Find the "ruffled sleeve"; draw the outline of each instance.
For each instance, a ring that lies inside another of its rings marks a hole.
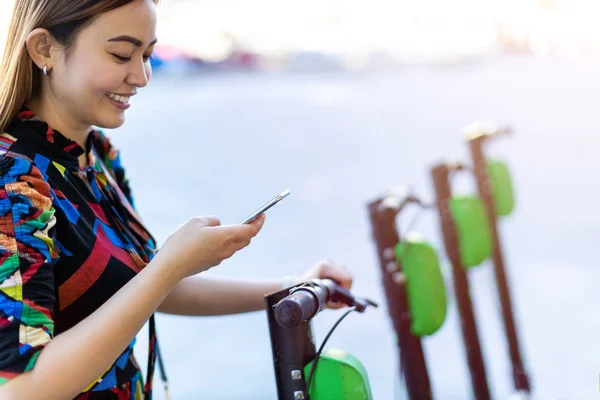
[[[24,159],[2,155],[0,159],[0,385],[22,373],[32,369],[40,353],[53,337],[54,331],[53,311],[56,300],[53,266],[57,258],[54,248],[54,226],[56,222],[50,187],[39,170],[30,162]]]

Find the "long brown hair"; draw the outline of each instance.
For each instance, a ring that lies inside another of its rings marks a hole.
[[[29,33],[38,28],[47,28],[57,41],[67,49],[72,45],[78,32],[89,24],[101,14],[120,7],[132,2],[134,0],[15,0],[5,51],[0,66],[0,133],[4,129],[19,110],[40,88],[40,73],[30,57],[25,44]],[[160,0],[153,0],[155,4]]]

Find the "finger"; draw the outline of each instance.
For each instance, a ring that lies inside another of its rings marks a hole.
[[[349,289],[352,287],[353,283],[353,275],[352,273],[349,269],[346,262],[342,262],[341,265],[342,270],[345,274],[346,278],[345,279],[346,288]]]
[[[205,216],[201,217],[206,226],[219,226],[221,225],[221,221],[216,216],[208,215],[210,216]]]
[[[322,270],[322,275],[325,277],[329,277],[335,281],[341,286],[346,289],[351,289],[353,282],[353,276],[347,268],[340,267],[331,261],[329,261],[323,265]]]
[[[257,235],[259,233],[263,226],[266,218],[266,214],[262,214],[249,224],[242,225],[245,229],[241,230],[242,235],[248,236],[252,237]]]
[[[227,230],[231,236],[234,242],[236,242],[249,239],[257,235],[261,229],[264,223],[265,218],[261,216],[252,222],[250,223],[238,225],[228,225],[222,226],[222,229]]]
[[[343,273],[344,277],[342,278],[341,279],[341,285],[346,289],[351,289],[353,284],[353,278],[352,274],[348,271],[344,271]]]
[[[257,228],[257,233],[262,229],[262,225],[263,226],[266,219],[266,214],[262,214],[249,224],[252,227]]]
[[[337,302],[330,302],[325,306],[329,309],[338,309],[346,307],[347,306],[343,303]]]
[[[238,242],[237,245],[238,250],[244,249],[245,248],[250,245],[251,241],[250,239],[245,239]]]
[[[232,225],[225,228],[227,229],[231,229],[230,237],[231,239],[230,241],[231,245],[238,249],[241,249],[251,244],[252,239],[256,236],[256,234],[252,227],[237,225]]]

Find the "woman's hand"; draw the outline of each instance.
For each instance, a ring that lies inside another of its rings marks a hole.
[[[169,268],[176,268],[181,275],[181,279],[207,270],[218,265],[224,260],[229,258],[238,251],[249,245],[252,238],[256,236],[263,226],[265,217],[264,213],[250,224],[221,226],[218,218],[210,216],[192,218],[171,234],[156,256],[167,259]]]
[[[352,275],[344,265],[335,263],[334,261],[327,259],[323,259],[315,264],[315,265],[298,278],[297,283],[301,283],[311,279],[323,279],[327,278],[332,280],[345,289],[351,289],[353,283],[353,279]],[[326,307],[335,309],[344,307],[346,305],[335,303],[329,303]]]

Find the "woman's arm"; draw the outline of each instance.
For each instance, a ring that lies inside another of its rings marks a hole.
[[[18,376],[0,387],[0,398],[14,400],[41,398],[52,400],[73,399],[85,387],[102,375],[126,348],[179,279],[179,271],[169,267],[166,262],[157,256],[149,265],[96,311],[71,329],[57,336],[49,342],[41,353],[33,369]]]
[[[0,386],[0,399],[19,400],[37,399],[43,394],[43,399],[54,400],[72,399],[84,388],[104,373],[125,349],[171,290],[181,279],[209,269],[248,245],[261,228],[265,218],[260,218],[251,224],[242,226],[219,226],[218,219],[207,217],[192,219],[178,229],[167,241],[152,261],[137,275],[114,295],[101,307],[74,327],[50,340],[41,351],[33,369],[24,372]]]
[[[203,274],[197,276],[184,279],[176,285],[158,308],[159,312],[171,314],[193,316],[206,316],[232,314],[264,310],[264,295],[280,290],[283,286],[283,280],[259,280],[209,276]],[[329,260],[325,259],[318,262],[310,269],[296,279],[296,283],[315,278],[330,278],[340,283],[343,287],[350,288],[353,280],[352,275],[343,267]],[[337,308],[337,305],[328,305],[333,308]]]
[[[186,278],[178,283],[158,308],[159,312],[170,314],[193,316],[205,316],[235,314],[256,311],[264,309],[264,295],[281,289],[284,281],[268,280],[236,279],[237,278],[208,276],[204,274]]]

